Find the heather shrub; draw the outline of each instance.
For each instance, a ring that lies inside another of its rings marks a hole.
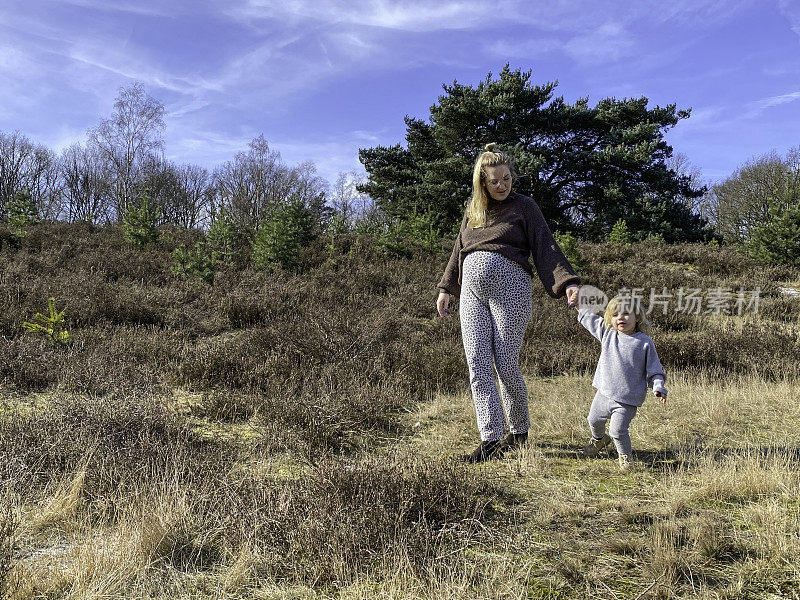
[[[574,449],[558,446],[575,434],[574,406],[560,402],[589,384],[576,378],[535,379],[593,371],[601,348],[561,299],[551,299],[534,279],[533,316],[521,355],[522,369],[537,393],[551,390],[564,413],[545,417],[543,443],[488,467],[465,468],[454,461],[422,458],[455,453],[466,433],[448,403],[441,421],[426,420],[432,405],[467,398],[468,380],[458,318],[435,318],[436,285],[450,253],[447,241],[432,255],[418,249],[398,258],[356,233],[313,240],[298,250],[294,270],[263,270],[221,263],[212,284],[199,286],[170,272],[173,250],[199,242],[202,232],[162,228],[159,241],[140,249],[125,243],[119,228],[40,223],[15,246],[0,251],[0,336],[0,385],[7,399],[0,414],[0,479],[22,504],[26,531],[39,522],[38,538],[23,540],[26,561],[39,540],[53,540],[54,562],[74,564],[87,581],[106,576],[79,552],[106,552],[91,535],[126,535],[142,566],[119,560],[139,578],[128,595],[175,596],[198,594],[200,582],[212,581],[217,594],[251,596],[258,585],[306,585],[323,594],[336,594],[348,584],[390,581],[399,571],[430,587],[413,591],[449,594],[437,578],[463,572],[469,595],[489,597],[471,583],[478,579],[490,589],[493,574],[511,568],[509,580],[519,575],[521,595],[551,576],[568,590],[597,592],[588,558],[608,549],[596,535],[574,536],[563,527],[619,528],[617,561],[650,556],[648,536],[665,540],[660,565],[635,593],[639,593],[668,566],[668,552],[689,551],[692,568],[742,550],[724,535],[703,543],[702,531],[657,526],[670,511],[683,514],[690,503],[716,502],[720,497],[696,500],[697,446],[749,419],[712,394],[756,374],[752,395],[762,394],[761,378],[796,379],[798,299],[780,294],[777,281],[796,282],[800,275],[790,267],[765,267],[726,246],[578,243],[586,281],[611,293],[616,288],[762,288],[758,315],[694,314],[653,310],[654,338],[662,361],[675,382],[708,403],[677,394],[674,401],[699,412],[687,432],[672,435],[682,424],[653,405],[641,415],[642,456],[654,457],[632,476],[617,476],[613,463],[575,464]],[[25,333],[21,325],[51,298],[67,313],[73,345],[60,348]],[[627,524],[606,505],[617,489],[648,489],[652,481],[679,476],[689,464],[692,477],[648,501]],[[38,514],[65,485],[75,492],[74,515],[45,526]],[[791,401],[792,387],[782,380],[772,392]],[[226,589],[222,578],[235,571],[241,583]],[[59,555],[55,546],[74,541],[76,546]],[[29,595],[60,594],[42,586]],[[709,385],[688,386],[694,376]],[[746,431],[744,444],[761,434]],[[521,489],[520,499],[506,489]]]
[[[800,298],[788,295],[766,298],[761,302],[760,313],[762,317],[769,320],[790,323],[800,323]]]
[[[42,391],[57,383],[60,375],[64,373],[65,356],[74,350],[70,348],[57,347],[42,340],[27,336],[15,338],[0,346],[0,381],[4,386],[10,386],[16,390],[30,392]]]
[[[228,451],[214,442],[204,441],[189,430],[185,422],[162,406],[136,395],[124,397],[72,396],[53,396],[34,411],[15,411],[4,415],[1,421],[0,451],[6,456],[15,458],[0,465],[3,480],[12,483],[17,490],[42,490],[50,482],[81,470],[85,470],[84,496],[101,504],[104,495],[135,491],[141,486],[151,485],[163,477],[187,481],[201,480],[204,474],[224,468]]]
[[[238,418],[257,416],[266,423],[283,410],[289,417],[275,417],[276,423],[292,422],[290,438],[303,438],[302,429],[329,422],[330,428],[314,445],[347,448],[363,429],[392,429],[394,416],[402,407],[425,400],[434,391],[457,392],[468,384],[458,318],[435,319],[435,285],[449,256],[444,246],[437,255],[393,258],[375,248],[353,253],[343,248],[332,266],[321,238],[308,244],[297,254],[302,274],[219,267],[212,286],[197,286],[170,274],[171,253],[177,245],[191,243],[199,233],[176,229],[164,233],[160,242],[138,250],[124,242],[118,228],[41,224],[48,233],[35,250],[28,235],[14,251],[0,254],[0,296],[9,299],[0,316],[0,331],[8,340],[0,349],[0,380],[19,391],[61,390],[72,393],[108,394],[138,389],[139,393],[159,393],[178,386],[213,394],[235,393],[236,402],[208,408],[208,412]],[[643,288],[647,304],[650,289],[702,288],[761,289],[761,318],[791,324],[797,316],[795,301],[780,295],[774,279],[797,280],[798,272],[787,267],[764,267],[726,246],[633,244],[629,246],[579,243],[585,281],[611,293],[622,287]],[[734,316],[678,313],[672,307],[665,314],[656,308],[651,314],[657,346],[666,368],[705,368],[734,373],[754,372],[774,375],[795,368],[780,354],[793,349],[787,334],[762,335],[762,341],[751,341],[752,325],[742,333],[731,326]],[[594,368],[599,350],[561,299],[551,300],[534,280],[534,314],[521,356],[523,370],[530,375],[581,373]],[[23,334],[22,323],[43,306],[57,289],[60,309],[66,309],[74,346],[60,353]]]
[[[665,368],[689,370],[695,372],[701,371],[719,376],[746,373],[757,373],[766,379],[797,378],[800,374],[800,365],[795,358],[800,352],[800,342],[795,333],[777,330],[767,324],[746,321],[740,330],[734,327],[716,326],[705,327],[695,331],[660,336],[656,342],[659,355]]]
[[[486,518],[490,513],[489,500],[502,494],[483,477],[449,462],[420,461],[404,454],[364,459],[354,462],[323,458],[305,475],[279,486],[248,481],[230,494],[226,513],[237,525],[231,529],[231,538],[237,530],[242,541],[261,549],[263,575],[271,579],[296,581],[319,587],[351,581],[361,575],[385,577],[399,564],[421,575],[435,563],[453,556],[448,550],[473,520]]]
[[[11,584],[9,581],[9,575],[14,565],[15,537],[19,521],[17,516],[12,509],[11,503],[7,497],[0,500],[0,511],[0,597],[4,597],[11,592]]]

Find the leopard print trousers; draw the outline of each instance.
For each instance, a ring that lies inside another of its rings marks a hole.
[[[532,303],[531,277],[522,266],[497,253],[484,251],[473,251],[465,257],[462,269],[462,285],[459,309],[463,341],[468,367],[478,427],[482,441],[498,440],[503,435],[507,416],[510,433],[522,433],[528,431],[530,425],[526,385],[519,366],[519,356],[525,332],[531,317]],[[495,372],[499,381],[499,392],[495,380]]]

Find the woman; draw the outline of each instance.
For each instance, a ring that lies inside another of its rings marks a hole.
[[[532,199],[511,191],[515,175],[510,155],[495,150],[495,144],[488,144],[475,162],[473,174],[473,192],[449,261],[438,287],[437,309],[440,316],[447,316],[451,294],[460,294],[460,321],[481,442],[472,453],[463,457],[466,462],[474,463],[501,457],[504,453],[525,443],[529,426],[527,391],[519,365],[519,356],[524,335],[532,311],[530,255],[547,293],[556,299],[566,293],[568,304],[577,302],[579,279],[559,248],[538,206]],[[508,416],[509,434],[501,440]],[[499,393],[495,382],[495,369],[500,383]]]

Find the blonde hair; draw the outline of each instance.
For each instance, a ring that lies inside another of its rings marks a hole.
[[[486,176],[485,168],[506,165],[510,170],[513,182],[516,176],[511,156],[501,151],[495,151],[496,143],[489,143],[478,157],[474,165],[473,174],[472,197],[467,206],[466,211],[468,222],[471,228],[486,226],[489,197],[482,183]]]
[[[620,310],[629,312],[636,318],[635,331],[639,332],[648,333],[650,329],[650,324],[639,299],[629,296],[615,296],[608,304],[605,310],[604,317],[605,328],[609,329],[613,327],[612,320],[614,314]]]

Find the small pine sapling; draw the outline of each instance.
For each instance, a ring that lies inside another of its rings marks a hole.
[[[64,311],[58,312],[55,305],[55,301],[52,297],[48,299],[49,317],[40,313],[36,313],[33,318],[33,322],[24,321],[22,325],[24,329],[43,336],[52,342],[59,345],[66,345],[70,343],[70,336],[65,324]]]
[[[613,227],[608,240],[610,244],[622,245],[627,246],[631,244],[631,236],[626,221],[623,219],[618,219]]]
[[[170,270],[177,275],[181,275],[185,277],[193,277],[201,280],[209,285],[213,284],[215,270],[217,266],[217,262],[213,254],[208,252],[204,243],[198,242],[191,248],[187,248],[183,243],[171,253],[175,263]]]
[[[123,235],[126,241],[140,247],[156,240],[158,236],[158,231],[156,225],[161,216],[161,212],[159,206],[151,210],[149,207],[149,194],[146,189],[141,198],[139,207],[131,205],[125,212],[122,219],[122,227]]]
[[[8,225],[13,236],[18,240],[22,239],[26,234],[24,228],[38,222],[38,213],[34,202],[30,193],[25,189],[14,194],[13,200],[7,203],[6,206]]]
[[[578,240],[572,233],[568,232],[563,233],[556,231],[554,234],[554,238],[572,267],[579,272],[585,267],[585,261],[582,256],[578,244]]]

